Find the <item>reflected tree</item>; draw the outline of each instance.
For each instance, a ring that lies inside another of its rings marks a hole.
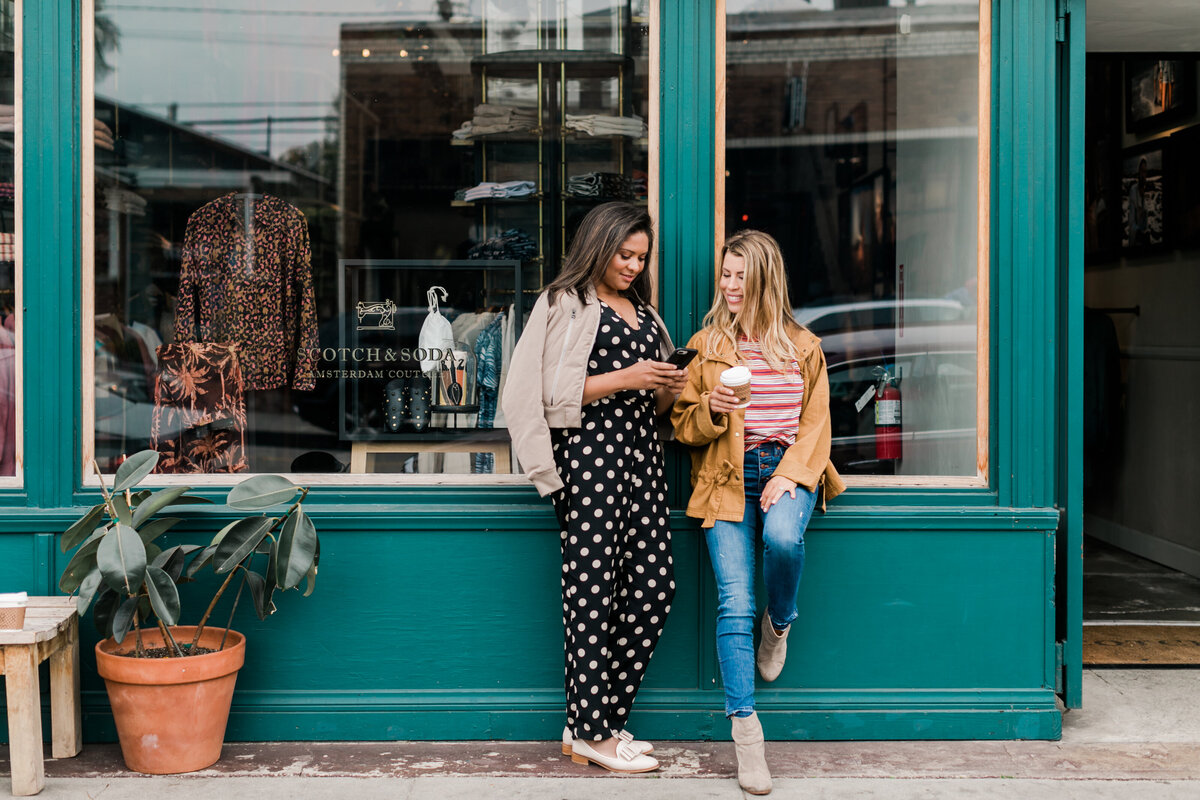
[[[119,49],[120,32],[116,23],[109,14],[105,13],[105,0],[95,0],[95,62],[94,67],[97,81],[111,73],[113,68],[109,57]]]

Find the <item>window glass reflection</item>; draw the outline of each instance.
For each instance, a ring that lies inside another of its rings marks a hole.
[[[494,402],[506,378],[504,365],[538,290],[554,277],[576,221],[596,203],[619,198],[647,202],[648,3],[604,0],[255,0],[207,0],[191,5],[97,2],[95,109],[95,453],[107,471],[127,453],[155,446],[163,472],[313,472],[502,474],[513,470],[503,419]]]
[[[781,242],[789,268],[789,290],[797,318],[822,337],[833,389],[834,463],[846,474],[976,475],[976,328],[979,5],[969,0],[779,0],[769,3],[727,0],[726,234],[748,227],[766,230]],[[899,411],[890,401],[899,394]]]
[[[18,397],[16,378],[17,343],[16,258],[17,245],[16,208],[18,189],[16,185],[16,158],[15,58],[17,44],[15,34],[17,6],[14,0],[0,0],[0,476],[16,475],[17,435],[16,421]]]

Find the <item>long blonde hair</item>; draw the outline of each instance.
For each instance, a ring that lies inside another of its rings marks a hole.
[[[789,334],[801,328],[792,315],[783,256],[777,241],[768,234],[758,230],[742,230],[727,239],[722,249],[717,267],[717,284],[713,303],[702,323],[709,331],[708,344],[710,351],[715,351],[724,339],[736,354],[739,333],[759,342],[764,358],[774,371],[784,373],[791,371],[798,360],[798,354]],[[742,307],[736,315],[731,313],[719,285],[721,272],[727,253],[744,259],[745,271]]]

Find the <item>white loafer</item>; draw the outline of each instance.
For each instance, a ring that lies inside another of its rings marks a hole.
[[[587,740],[577,739],[573,741],[571,758],[574,763],[585,764],[592,763],[616,773],[641,773],[656,770],[659,766],[658,761],[652,757],[638,752],[633,744],[632,735],[623,730],[618,738],[615,758],[603,754],[595,750]]]
[[[565,726],[562,733],[561,750],[562,754],[569,756],[572,754],[572,747],[574,739],[569,728]],[[654,747],[651,743],[634,739],[632,742],[633,746],[638,749],[638,752],[648,755],[654,751]]]

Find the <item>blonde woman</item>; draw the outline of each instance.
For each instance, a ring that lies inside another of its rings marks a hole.
[[[773,786],[765,758],[763,731],[754,707],[755,664],[765,681],[773,681],[783,668],[789,627],[798,615],[796,599],[804,563],[804,534],[820,493],[829,500],[845,487],[829,460],[831,433],[826,365],[819,339],[792,319],[783,258],[776,240],[763,232],[748,230],[733,235],[723,246],[716,296],[700,330],[687,345],[700,350],[687,384],[671,412],[677,440],[692,447],[692,493],[686,514],[701,519],[718,588],[717,643],[727,717],[731,718],[741,787],[751,794],[768,794]],[[767,606],[762,615],[760,644],[756,655],[753,643],[756,616],[754,587],[756,542],[761,538]],[[750,372],[751,394],[748,407],[720,379],[724,370],[741,366]]]

